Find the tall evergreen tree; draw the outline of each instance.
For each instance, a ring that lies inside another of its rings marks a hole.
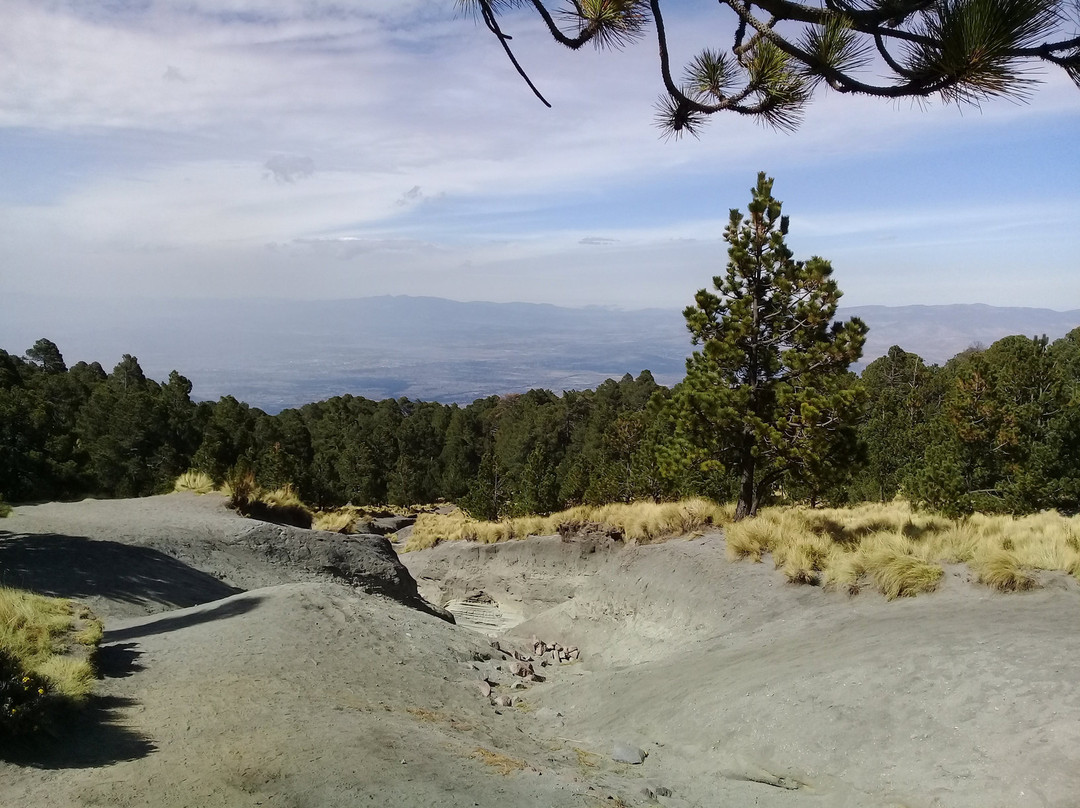
[[[729,245],[726,273],[713,278],[716,293],[701,289],[684,313],[694,344],[703,346],[687,360],[687,375],[676,398],[681,436],[703,469],[728,468],[738,479],[737,520],[756,513],[760,503],[787,474],[795,473],[804,479],[819,472],[842,432],[851,429],[858,414],[859,387],[852,385],[845,371],[860,357],[867,329],[860,319],[833,323],[841,292],[831,277],[831,264],[819,257],[797,262],[785,242],[787,219],[781,215],[781,203],[772,196],[773,180],[761,172],[745,217],[733,208],[724,236]]]

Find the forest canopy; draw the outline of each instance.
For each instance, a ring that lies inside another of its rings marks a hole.
[[[193,402],[190,381],[175,371],[164,384],[145,377],[135,357],[125,356],[111,372],[81,361],[68,369],[57,346],[42,339],[23,358],[0,350],[0,498],[14,502],[94,496],[137,496],[170,490],[175,477],[188,468],[201,469],[220,482],[239,471],[251,471],[265,489],[292,483],[307,502],[322,506],[455,501],[484,518],[557,510],[574,504],[703,496],[733,501],[740,482],[727,467],[668,462],[680,441],[670,401],[680,392],[657,385],[649,372],[607,381],[594,390],[555,393],[545,390],[480,399],[465,407],[404,399],[376,401],[345,395],[270,415],[227,396],[216,402]],[[802,470],[780,477],[764,501],[801,501],[839,504],[904,496],[944,512],[1029,512],[1047,508],[1076,512],[1080,488],[1080,328],[1056,341],[1012,335],[984,349],[968,349],[939,368],[896,346],[849,382],[862,388],[866,402],[854,423],[852,439],[838,444],[817,477]]]

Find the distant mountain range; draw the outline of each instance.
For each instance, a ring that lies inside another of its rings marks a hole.
[[[159,300],[106,303],[12,295],[0,298],[0,347],[19,354],[43,336],[57,343],[68,362],[99,361],[108,371],[125,352],[137,356],[147,375],[162,380],[175,368],[193,381],[195,398],[215,399],[227,393],[270,412],[346,393],[377,399],[404,396],[417,399],[467,403],[479,397],[545,387],[556,392],[593,387],[604,380],[649,369],[660,383],[670,385],[682,378],[685,358],[692,349],[680,311],[657,309],[626,311],[603,308],[563,308],[545,304],[460,302],[437,298],[390,296],[335,301],[231,300]],[[1010,334],[1061,336],[1080,325],[1080,311],[969,305],[842,308],[840,317],[860,316],[871,328],[861,368],[896,344],[938,365],[973,344],[988,344]]]

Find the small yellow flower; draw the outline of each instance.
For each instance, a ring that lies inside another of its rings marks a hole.
[[[38,688],[38,691],[37,691],[39,695],[44,695],[45,692],[43,688]]]

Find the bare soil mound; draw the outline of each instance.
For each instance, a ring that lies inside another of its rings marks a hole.
[[[249,589],[290,582],[334,579],[423,608],[431,608],[418,597],[415,583],[385,538],[378,535],[343,535],[278,525],[245,518],[227,508],[222,496],[183,493],[132,500],[91,500],[20,507],[0,525],[0,574],[4,583],[54,595],[76,597],[91,602],[102,614],[131,615],[204,603]]]

